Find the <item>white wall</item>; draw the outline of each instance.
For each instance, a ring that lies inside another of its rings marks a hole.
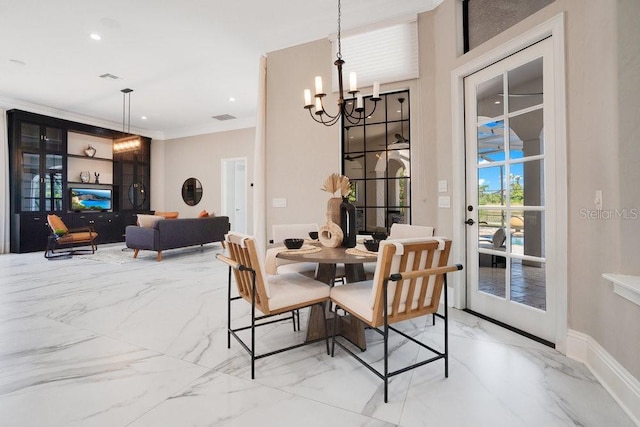
[[[237,130],[162,141],[154,140],[151,145],[151,206],[153,210],[164,211],[178,211],[181,217],[196,217],[203,209],[221,214],[221,160],[225,158],[247,157],[247,169],[248,225],[250,234],[253,221],[253,206],[251,184],[253,180],[253,151],[255,135],[255,128]],[[183,182],[191,176],[199,179],[203,187],[203,196],[201,202],[194,206],[189,206],[182,201],[181,190]]]

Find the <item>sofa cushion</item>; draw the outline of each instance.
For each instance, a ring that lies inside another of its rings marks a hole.
[[[138,220],[138,225],[145,228],[153,228],[153,227],[157,221],[164,220],[165,218],[161,216],[153,215],[142,214],[138,214],[137,216]]]
[[[203,210],[199,213],[198,218],[205,218],[209,217],[209,213],[205,210]]]

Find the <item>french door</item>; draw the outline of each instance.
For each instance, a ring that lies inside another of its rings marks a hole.
[[[469,76],[464,79],[465,98],[466,190],[467,308],[553,343],[556,337],[556,284],[560,266],[555,262],[556,244],[556,157],[554,153],[553,41],[549,37]]]

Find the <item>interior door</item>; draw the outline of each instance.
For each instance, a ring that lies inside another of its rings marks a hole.
[[[232,230],[242,233],[247,233],[247,202],[246,187],[247,179],[245,158],[235,158],[231,159],[222,159],[222,214],[229,217]]]
[[[558,267],[550,254],[555,253],[554,239],[555,227],[555,160],[553,150],[553,74],[552,40],[546,39],[465,78],[465,98],[467,235],[467,308],[554,344],[556,335],[556,310],[554,280]]]

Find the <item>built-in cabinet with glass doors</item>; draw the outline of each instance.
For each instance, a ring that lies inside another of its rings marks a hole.
[[[149,184],[150,180],[150,140],[143,137],[140,149],[125,153],[113,153],[112,148],[112,138],[123,136],[120,132],[13,109],[7,113],[9,130],[11,209],[11,252],[21,253],[44,250],[50,233],[46,215],[53,213],[60,216],[69,228],[91,226],[99,233],[97,243],[124,241],[124,230],[127,225],[136,224],[136,215],[141,212],[148,213],[150,208]],[[75,209],[71,201],[73,190],[106,190],[110,195],[110,207],[101,210],[81,211]],[[84,150],[91,145],[98,150],[93,155],[84,154]]]

